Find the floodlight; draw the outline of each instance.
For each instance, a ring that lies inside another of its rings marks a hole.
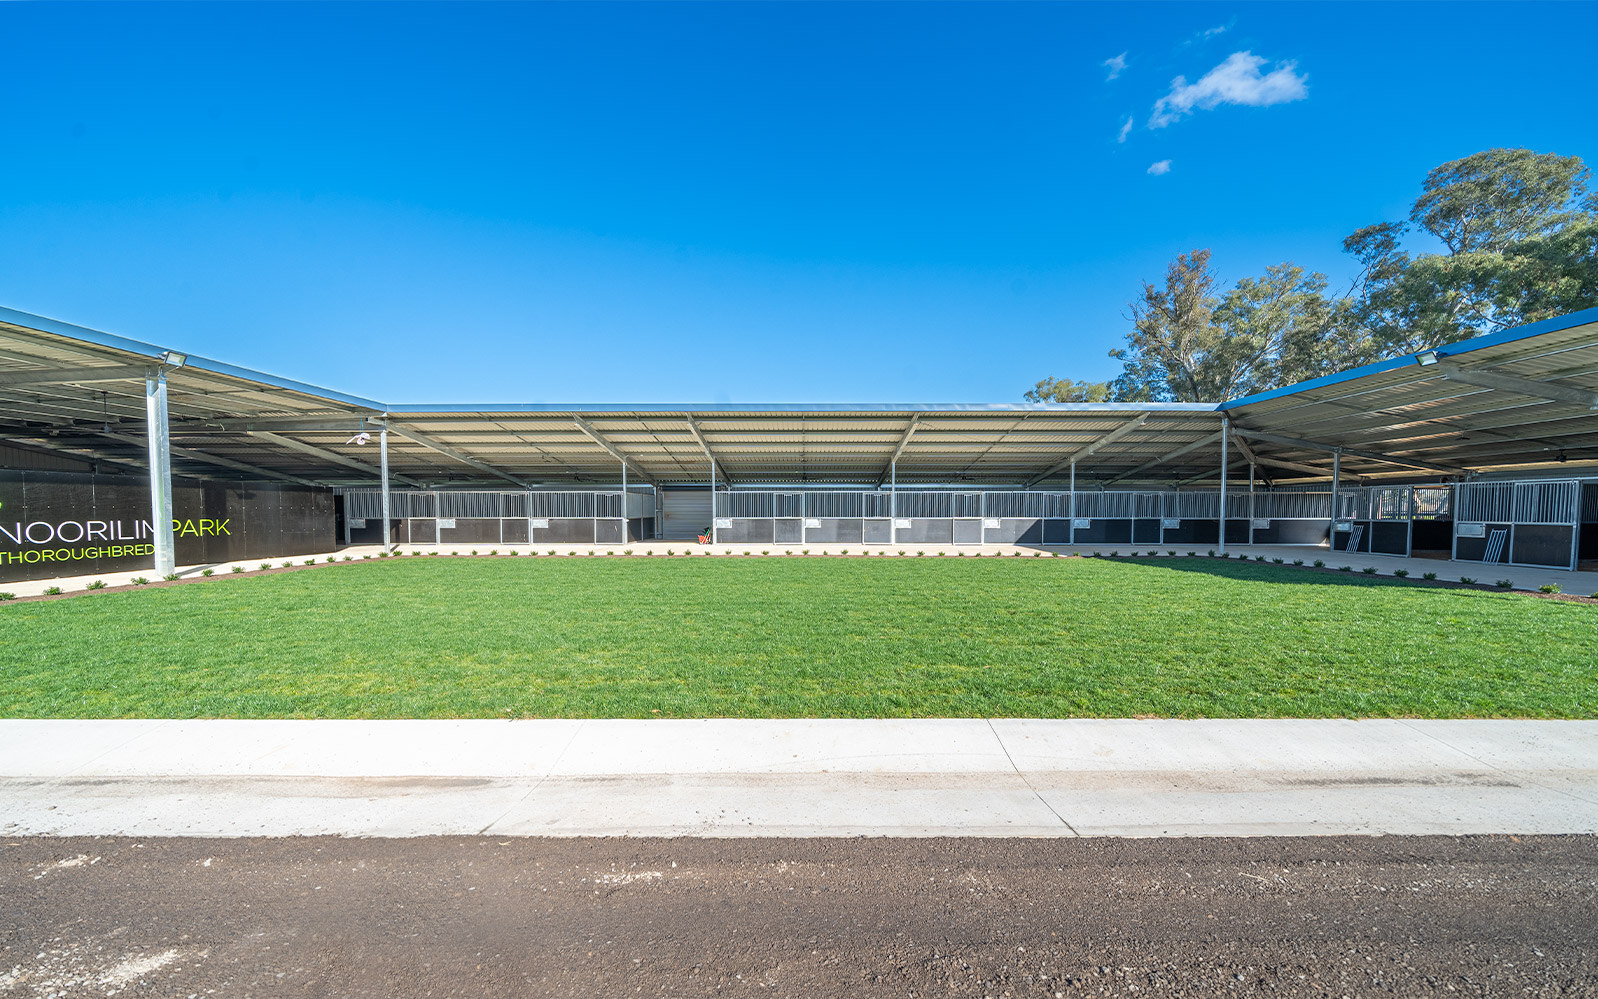
[[[1439,358],[1436,350],[1426,350],[1416,354],[1416,360],[1419,365],[1424,366],[1429,366],[1438,363]]]
[[[169,350],[161,352],[160,359],[162,364],[174,368],[179,368],[185,365],[188,357],[185,353]]]

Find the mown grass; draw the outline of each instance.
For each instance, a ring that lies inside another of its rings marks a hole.
[[[1598,716],[1598,607],[1212,559],[622,558],[452,559],[440,557],[336,565],[282,574],[217,579],[204,584],[0,606],[0,714],[10,717],[871,717],[966,716],[1057,717]]]

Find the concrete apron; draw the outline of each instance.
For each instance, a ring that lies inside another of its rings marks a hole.
[[[1379,834],[1598,833],[1598,721],[1222,720],[929,720],[147,721],[0,720],[0,835],[218,836],[484,834],[498,836],[1221,836]]]

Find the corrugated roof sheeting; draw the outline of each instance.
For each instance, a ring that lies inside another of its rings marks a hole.
[[[1245,446],[1278,481],[1329,476],[1332,448],[1344,448],[1343,468],[1362,477],[1434,478],[1440,469],[1557,468],[1561,453],[1574,462],[1598,462],[1598,414],[1583,404],[1479,382],[1494,375],[1555,384],[1563,391],[1598,392],[1598,309],[1585,313],[1440,349],[1438,365],[1420,365],[1415,355],[1226,404],[840,404],[391,406],[197,357],[168,374],[175,468],[184,473],[247,478],[253,470],[336,483],[365,482],[378,462],[376,430],[384,417],[390,422],[389,454],[392,473],[434,485],[503,482],[463,457],[530,484],[614,483],[626,458],[629,477],[662,484],[707,482],[711,450],[721,478],[740,484],[799,482],[877,485],[897,455],[897,480],[906,484],[1020,485],[1052,471],[1040,486],[1062,483],[1076,454],[1078,482],[1167,483],[1218,476],[1222,414],[1240,430],[1270,433],[1232,448],[1234,475],[1247,464]],[[140,471],[143,462],[144,386],[138,372],[159,360],[163,348],[0,309],[0,441]],[[132,371],[119,381],[97,381],[97,372]],[[351,442],[362,429],[373,438]]]

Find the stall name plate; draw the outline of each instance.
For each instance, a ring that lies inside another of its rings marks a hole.
[[[714,525],[717,529],[730,528],[733,526],[731,518],[714,518]]]
[[[457,526],[455,518],[438,518],[437,525],[439,529],[453,529]]]
[[[531,527],[537,529],[547,529],[549,526],[549,518],[533,518],[531,521]]]
[[[1178,518],[1163,518],[1161,522],[1163,529],[1180,529],[1182,521]]]
[[[912,528],[912,519],[896,518],[893,524],[894,528],[899,529],[908,529]]]
[[[1251,522],[1253,528],[1258,529],[1268,529],[1271,525],[1271,520],[1268,518],[1253,518]]]
[[[1092,526],[1092,518],[1076,518],[1072,520],[1072,529],[1090,529]]]
[[[817,518],[805,518],[803,526],[806,528],[821,528],[821,521]]]
[[[1001,520],[997,518],[983,518],[983,529],[1000,529],[1002,526]]]
[[[1457,536],[1464,538],[1482,538],[1486,536],[1486,523],[1459,523],[1456,530]]]

